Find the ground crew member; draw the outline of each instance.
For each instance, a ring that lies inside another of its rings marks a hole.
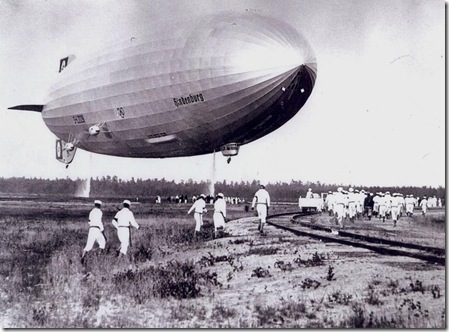
[[[270,196],[268,192],[266,191],[264,183],[260,183],[260,189],[256,192],[254,197],[252,201],[252,208],[253,210],[255,206],[258,215],[259,221],[259,225],[258,229],[262,235],[264,233],[263,229],[266,222],[267,213],[270,206]]]
[[[355,192],[354,194],[354,190],[351,186],[349,189],[347,207],[348,205],[348,212],[349,218],[351,222],[354,222],[357,211],[357,204],[358,196]]]
[[[427,212],[428,204],[428,202],[426,196],[423,196],[423,197],[419,205],[421,207],[422,211],[422,215],[425,216]]]
[[[380,195],[378,191],[373,198],[373,203],[374,201],[373,208],[373,215],[375,216],[379,216],[379,207]]]
[[[203,194],[202,193],[199,197],[193,204],[187,213],[188,214],[190,214],[193,210],[194,212],[194,218],[196,222],[195,231],[195,237],[200,234],[199,233],[203,224],[203,213],[207,213],[205,198],[207,197]]]
[[[219,193],[214,204],[214,213],[213,217],[214,223],[214,238],[218,238],[218,234],[224,229],[226,216],[226,202],[224,199],[224,195],[221,193]]]
[[[390,198],[391,204],[391,215],[393,222],[395,228],[397,223],[397,222],[400,211],[399,200],[399,195],[398,193],[394,193],[392,197]]]
[[[325,201],[326,208],[329,214],[329,216],[332,216],[333,212],[333,208],[334,200],[333,192],[331,191],[329,191]]]
[[[412,196],[414,195],[406,195],[405,201],[406,213],[407,216],[412,216],[414,211],[414,198]]]
[[[344,228],[343,221],[345,210],[345,198],[343,194],[343,189],[344,188],[340,187],[337,189],[337,193],[335,193],[334,198],[334,205],[333,203],[334,209],[334,214],[336,218],[337,222],[337,224]]]
[[[309,188],[307,193],[306,194],[306,198],[313,198],[313,195],[312,190],[313,189]]]
[[[106,239],[103,233],[104,229],[102,221],[102,216],[103,214],[101,210],[100,210],[102,203],[100,200],[94,200],[94,207],[89,214],[89,229],[87,242],[85,247],[83,251],[81,260],[83,261],[86,254],[88,252],[92,249],[95,242],[97,242],[101,250],[105,249]]]
[[[364,206],[363,206],[366,195],[364,190],[361,190],[359,193],[358,190],[355,190],[356,194],[357,194],[356,207],[357,218],[360,218],[362,215],[364,211]]]
[[[371,219],[373,211],[374,203],[374,194],[372,193],[368,193],[368,194],[364,200],[364,207],[365,213],[367,216],[369,221]]]
[[[405,199],[403,194],[402,193],[398,193],[397,200],[398,198],[399,206],[399,215],[398,220],[403,215],[405,208]]]
[[[131,204],[129,200],[123,200],[123,207],[115,216],[112,221],[113,226],[117,229],[117,233],[121,244],[120,247],[120,253],[126,256],[128,248],[131,244],[131,235],[130,228],[131,226],[139,230],[139,226],[135,220],[133,213],[129,208]]]
[[[386,209],[385,211],[385,215],[387,218],[391,217],[391,199],[392,197],[389,191],[387,191],[384,196]]]
[[[386,200],[384,195],[381,191],[379,194],[379,198],[380,197],[378,201],[379,209],[379,218],[382,218],[382,221],[385,222],[387,206]]]

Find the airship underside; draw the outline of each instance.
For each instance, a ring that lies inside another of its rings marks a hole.
[[[198,155],[236,147],[253,141],[275,130],[284,124],[298,112],[310,96],[316,79],[316,59],[308,42],[291,26],[279,20],[254,14],[221,14],[184,28],[183,32],[172,36],[169,31],[155,36],[134,36],[125,42],[104,49],[85,61],[71,58],[49,93],[48,100],[42,108],[42,117],[49,129],[64,142],[91,152],[125,157],[156,158]]]

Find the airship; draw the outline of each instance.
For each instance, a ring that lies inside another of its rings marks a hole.
[[[251,12],[238,13],[222,13],[203,18],[193,24],[178,23],[178,32],[167,29],[163,33],[135,35],[109,46],[102,47],[98,52],[84,58],[71,55],[60,59],[58,79],[50,88],[45,102],[41,104],[13,106],[9,109],[41,112],[44,123],[56,136],[56,159],[68,165],[72,162],[77,148],[99,154],[135,158],[160,158],[194,156],[220,151],[228,158],[237,155],[241,146],[263,137],[284,125],[303,107],[312,92],[317,77],[317,64],[314,51],[304,36],[289,24],[281,20]]]

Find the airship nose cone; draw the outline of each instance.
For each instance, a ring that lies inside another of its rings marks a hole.
[[[243,15],[227,14],[222,15],[217,22],[217,17],[210,21],[204,20],[191,36],[198,44],[205,40],[208,44],[193,48],[191,52],[202,52],[198,56],[204,58],[209,54],[223,54],[221,58],[212,55],[211,62],[212,66],[222,65],[229,73],[260,72],[260,74],[281,74],[304,65],[316,76],[316,61],[315,54],[305,37],[289,24],[281,20],[252,13],[241,14]],[[193,56],[189,53],[188,57]]]
[[[272,43],[272,45],[255,45],[239,51],[232,59],[231,65],[242,70],[255,71],[277,71],[281,72],[293,69],[305,64],[305,57],[299,48]]]

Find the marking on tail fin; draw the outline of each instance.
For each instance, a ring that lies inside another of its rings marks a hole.
[[[59,72],[59,74],[62,70],[66,69],[64,68],[68,65],[68,61],[69,59],[67,56],[66,58],[60,59]]]
[[[18,105],[16,106],[10,107],[7,109],[14,110],[22,110],[27,111],[42,112],[44,107],[44,105]]]
[[[59,68],[59,73],[61,73],[70,63],[76,59],[76,56],[74,55],[70,55],[64,58],[60,59]]]

